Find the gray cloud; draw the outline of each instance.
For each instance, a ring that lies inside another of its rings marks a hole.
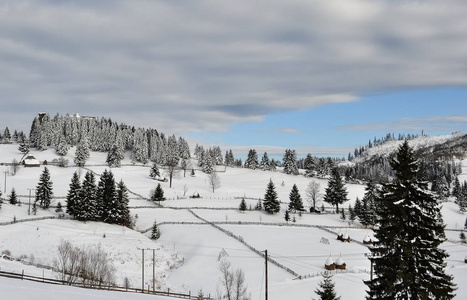
[[[262,120],[266,114],[278,111],[308,109],[330,103],[355,101],[359,96],[378,91],[425,87],[465,86],[467,82],[467,69],[458,62],[467,62],[467,6],[462,0],[393,1],[385,0],[311,1],[214,1],[30,1],[19,0],[0,2],[0,92],[4,115],[3,122],[14,128],[16,122],[30,121],[37,111],[81,113],[89,115],[108,116],[115,120],[147,127],[151,126],[168,133],[184,133],[192,131],[226,131],[232,123]]]

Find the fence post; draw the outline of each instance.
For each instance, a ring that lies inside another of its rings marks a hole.
[[[22,270],[22,274],[21,278],[23,281],[24,275],[24,270]]]

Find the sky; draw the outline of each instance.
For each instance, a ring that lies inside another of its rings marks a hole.
[[[295,149],[300,157],[307,155],[346,157],[354,148],[390,133],[422,133],[440,135],[467,130],[467,3],[463,0],[326,0],[246,0],[228,1],[208,0],[56,1],[0,0],[0,126],[29,132],[31,122],[38,112],[47,112],[51,115],[67,113],[110,118],[114,121],[139,127],[154,128],[166,134],[185,137],[191,145],[219,146],[224,150],[232,149],[235,156],[243,156],[251,149],[279,156],[287,149]]]

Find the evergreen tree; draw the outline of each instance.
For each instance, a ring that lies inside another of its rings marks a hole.
[[[130,213],[129,206],[128,208],[129,202],[128,190],[127,188],[123,181],[121,179],[117,185],[117,200],[119,213],[119,217],[117,220],[117,224],[120,224],[124,226],[129,227],[131,222]]]
[[[152,194],[151,196],[151,200],[155,202],[158,201],[156,202],[165,201],[164,192],[162,188],[160,183],[159,182],[156,188]]]
[[[288,174],[297,175],[299,174],[297,163],[296,151],[294,150],[286,149],[283,159],[283,161],[284,173]]]
[[[95,177],[91,171],[87,171],[84,178],[80,191],[79,195],[78,206],[76,209],[76,213],[75,217],[79,220],[85,221],[94,220],[98,220],[100,216],[98,210],[97,187]]]
[[[246,203],[245,198],[242,198],[241,202],[239,206],[239,210],[243,212],[247,210],[247,206]]]
[[[104,170],[100,178],[98,185],[97,193],[98,213],[102,221],[108,223],[113,224],[117,224],[120,219],[119,203],[118,203],[114,177],[111,171]]]
[[[107,163],[109,167],[120,167],[121,165],[121,161],[123,160],[124,156],[124,152],[120,145],[117,143],[115,143],[112,147],[108,153],[106,160],[106,164]]]
[[[76,217],[77,211],[79,208],[78,206],[80,202],[80,195],[81,185],[78,173],[75,171],[72,176],[71,182],[69,186],[68,192],[66,198],[66,202],[67,206],[66,211],[70,216]]]
[[[16,192],[14,188],[12,188],[11,192],[8,199],[9,199],[9,203],[12,205],[16,205],[18,202],[18,200]]]
[[[66,138],[62,135],[60,135],[58,143],[55,149],[57,153],[58,154],[62,156],[66,155],[68,153],[69,147],[68,142],[67,144]]]
[[[365,189],[365,194],[362,201],[362,205],[360,211],[360,222],[365,226],[374,226],[376,223],[376,206],[375,208],[377,196],[378,191],[374,182],[371,180],[369,180]]]
[[[290,221],[290,217],[289,210],[286,210],[285,213],[284,218],[286,222]]]
[[[278,199],[277,193],[275,189],[274,182],[273,184],[272,179],[270,179],[270,181],[267,186],[266,193],[265,193],[263,205],[266,212],[271,213],[269,214],[278,213],[280,210],[280,203]]]
[[[458,198],[461,192],[461,186],[458,178],[456,175],[453,188],[452,193],[453,196],[457,198]]]
[[[319,283],[319,287],[315,290],[315,292],[320,298],[318,299],[325,300],[339,300],[340,298],[341,297],[337,297],[335,290],[335,285],[333,281],[332,280],[332,275],[327,272],[326,272],[322,275],[323,277],[323,281]]]
[[[203,156],[203,164],[202,169],[206,174],[210,174],[213,172],[214,168],[214,166],[212,158],[208,150],[206,150]]]
[[[23,139],[20,143],[18,149],[21,153],[25,154],[29,153],[29,141],[28,141],[25,139]]]
[[[245,169],[246,168],[253,169],[253,170],[257,168],[259,164],[258,161],[258,157],[257,153],[255,149],[250,149],[248,154],[247,159],[244,164]]]
[[[362,204],[359,198],[357,196],[354,206],[354,212],[357,217],[361,220],[362,218]]]
[[[44,169],[41,175],[40,176],[38,185],[36,187],[36,202],[39,201],[39,205],[44,209],[48,209],[50,205],[53,194],[53,183],[50,179],[50,175],[49,170],[46,166]]]
[[[339,205],[347,201],[348,201],[347,196],[347,192],[338,169],[333,167],[331,177],[328,182],[328,186],[325,190],[324,201],[332,205],[336,205],[336,213],[340,212],[339,211]]]
[[[159,168],[158,168],[156,163],[154,163],[150,169],[150,171],[149,176],[154,179],[158,178],[159,176],[160,178],[160,173]]]
[[[312,157],[310,153],[308,153],[304,161],[305,176],[309,177],[313,176],[314,172],[316,168],[315,162],[313,157]]]
[[[61,202],[59,201],[57,205],[57,209],[56,207],[55,212],[59,213],[60,215],[63,211],[63,208]]]
[[[289,195],[289,205],[288,210],[292,212],[301,211],[305,210],[304,209],[303,202],[302,200],[297,186],[294,184],[291,191]]]
[[[75,153],[74,163],[79,167],[83,167],[85,164],[90,155],[90,152],[88,142],[86,137],[83,137],[81,141],[76,148]]]
[[[270,170],[270,163],[269,158],[267,152],[264,152],[263,156],[261,160],[260,166],[261,170],[265,171]]]
[[[263,208],[263,207],[261,199],[258,199],[258,201],[256,205],[255,206],[255,210],[262,210]],[[467,220],[466,221],[467,223]]]
[[[376,241],[370,250],[373,256],[375,279],[366,282],[369,288],[367,299],[453,299],[455,287],[452,276],[445,274],[446,263],[444,261],[448,255],[445,250],[438,248],[446,240],[440,208],[425,182],[417,178],[419,163],[416,158],[413,150],[406,141],[399,148],[395,156],[391,158],[390,164],[396,174],[393,181],[383,185],[377,200],[377,208],[379,225],[375,230]]]
[[[157,225],[156,219],[153,224],[151,232],[151,236],[150,238],[154,240],[156,240],[160,238],[160,231]]]

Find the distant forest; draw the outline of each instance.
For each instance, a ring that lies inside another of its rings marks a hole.
[[[0,138],[3,142],[16,142],[20,144],[19,150],[27,154],[29,147],[41,150],[52,148],[60,155],[66,155],[71,146],[77,146],[76,156],[81,156],[81,149],[108,153],[108,165],[119,166],[119,160],[123,160],[123,153],[130,152],[132,162],[144,164],[151,162],[160,165],[177,165],[182,168],[187,168],[187,160],[191,157],[190,148],[185,139],[174,135],[168,136],[154,129],[146,129],[117,123],[108,118],[89,117],[76,115],[56,115],[52,118],[46,113],[40,113],[34,118],[28,138],[23,132],[14,131],[12,135],[7,126]],[[396,135],[388,133],[385,137],[371,140],[367,144],[356,149],[353,154],[349,153],[347,160],[353,163],[346,163],[344,158],[314,156],[309,153],[305,158],[298,158],[294,149],[286,149],[282,161],[269,159],[268,153],[258,154],[255,149],[250,149],[246,160],[236,159],[231,149],[224,152],[218,146],[207,148],[196,144],[193,155],[198,161],[198,165],[205,173],[211,173],[216,165],[265,170],[274,170],[278,167],[282,167],[284,173],[296,175],[302,174],[308,177],[327,178],[336,167],[347,182],[361,182],[365,181],[386,182],[390,181],[394,175],[389,163],[392,156],[388,153],[369,155],[369,149],[396,140],[413,140],[419,135]],[[420,178],[429,182],[439,195],[448,196],[457,175],[461,173],[461,164],[454,161],[465,156],[467,145],[467,134],[458,134],[446,142],[430,146],[420,147],[416,152],[421,162]],[[75,164],[84,164],[86,158],[75,160]]]

